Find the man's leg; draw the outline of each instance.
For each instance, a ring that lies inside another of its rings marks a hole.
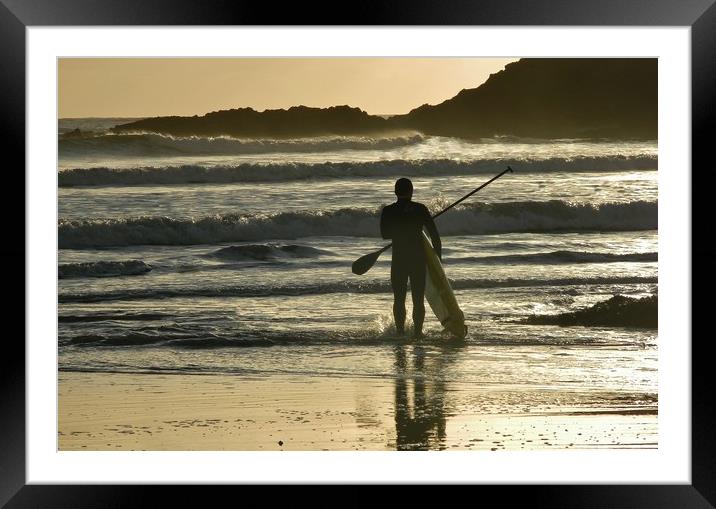
[[[414,327],[414,336],[418,337],[422,336],[422,330],[425,314],[424,299],[426,276],[426,265],[423,263],[412,268],[410,276],[411,291],[413,306],[413,312],[412,312]]]
[[[408,272],[404,267],[399,264],[393,263],[391,266],[391,283],[394,296],[393,313],[397,332],[401,335],[404,331],[406,314],[405,304],[407,289]]]

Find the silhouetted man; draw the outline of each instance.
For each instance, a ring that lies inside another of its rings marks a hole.
[[[393,311],[397,332],[403,335],[406,315],[405,305],[408,278],[410,280],[413,308],[414,337],[421,337],[425,311],[424,302],[426,271],[426,258],[422,244],[422,227],[426,227],[437,255],[441,258],[441,240],[434,222],[426,206],[412,201],[413,187],[412,182],[406,178],[399,178],[395,184],[396,202],[382,209],[380,225],[382,238],[392,240],[391,284],[394,296]]]

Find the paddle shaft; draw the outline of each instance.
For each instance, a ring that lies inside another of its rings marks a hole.
[[[445,208],[441,211],[433,215],[432,218],[434,219],[446,212],[468,198],[482,189],[505,174],[506,173],[514,171],[508,165],[508,168],[499,174],[480,186]],[[379,254],[385,251],[391,247],[392,243],[379,250]]]
[[[508,165],[508,168],[499,174],[466,195],[453,203],[441,211],[432,216],[433,220],[434,219],[446,212],[468,198],[485,187],[505,174],[506,173],[514,171]]]

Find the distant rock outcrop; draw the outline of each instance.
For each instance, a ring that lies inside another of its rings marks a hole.
[[[182,117],[177,116],[149,118],[113,127],[112,132],[150,132],[176,136],[207,136],[258,137],[275,138],[332,135],[358,135],[377,132],[390,129],[387,119],[370,115],[360,109],[347,106],[338,106],[326,108],[314,108],[303,106],[297,106],[286,109],[267,110],[259,112],[251,108],[245,108],[217,111],[202,116]]]
[[[60,138],[65,139],[77,138],[81,138],[86,136],[89,134],[86,132],[82,131],[78,128],[73,129],[73,130],[60,134]]]
[[[511,135],[523,137],[550,138],[594,137],[655,139],[657,135],[657,59],[538,58],[521,60],[507,65],[504,70],[494,74],[478,88],[463,90],[453,98],[434,106],[424,105],[405,115],[391,118],[397,125],[418,130],[426,134],[462,137],[489,137],[497,135]]]
[[[377,134],[399,130],[417,131],[430,135],[476,138],[503,135],[539,138],[579,138],[656,139],[658,111],[657,96],[657,59],[599,58],[530,58],[509,64],[477,88],[463,90],[454,97],[437,105],[424,105],[406,114],[387,118],[368,114],[360,109],[347,106],[316,108],[302,106],[259,112],[251,108],[224,110],[193,117],[154,117],[112,127],[113,132],[150,132],[178,136],[215,136],[284,138],[329,135],[354,135]]]

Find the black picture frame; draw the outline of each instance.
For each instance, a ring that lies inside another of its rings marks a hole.
[[[340,10],[335,4],[317,2],[276,5],[266,2],[179,0],[33,0],[0,0],[0,61],[3,68],[0,124],[6,152],[14,162],[5,171],[6,189],[25,189],[24,176],[16,169],[25,167],[25,28],[33,26],[180,25],[482,25],[641,26],[683,26],[691,28],[692,114],[692,167],[702,170],[695,185],[694,173],[684,176],[692,179],[692,238],[706,230],[710,189],[701,175],[714,171],[709,156],[713,143],[710,133],[716,107],[716,0],[554,0],[550,1],[506,0],[431,2],[427,0],[352,3],[353,11]],[[710,372],[709,333],[679,339],[692,346],[692,481],[690,485],[610,485],[509,487],[509,495],[496,494],[511,505],[518,499],[537,507],[713,507],[716,502],[716,455]],[[118,507],[143,505],[145,495],[159,489],[145,486],[26,485],[25,416],[25,348],[14,335],[6,334],[0,370],[2,425],[0,435],[0,503],[9,507]],[[24,266],[25,272],[33,270],[25,262],[24,224],[9,219],[12,242],[3,243],[0,254],[7,267]],[[708,263],[714,260],[715,251],[702,241],[697,248],[692,241],[692,271],[702,267],[697,284],[708,292],[714,277]],[[697,298],[692,286],[692,318],[708,316],[709,297]],[[6,316],[19,316],[25,299],[13,298],[6,305]],[[19,204],[3,199],[4,218],[16,218]],[[183,489],[176,491],[186,504],[195,501]],[[483,486],[484,491],[504,488]],[[19,270],[14,275],[20,288]]]

